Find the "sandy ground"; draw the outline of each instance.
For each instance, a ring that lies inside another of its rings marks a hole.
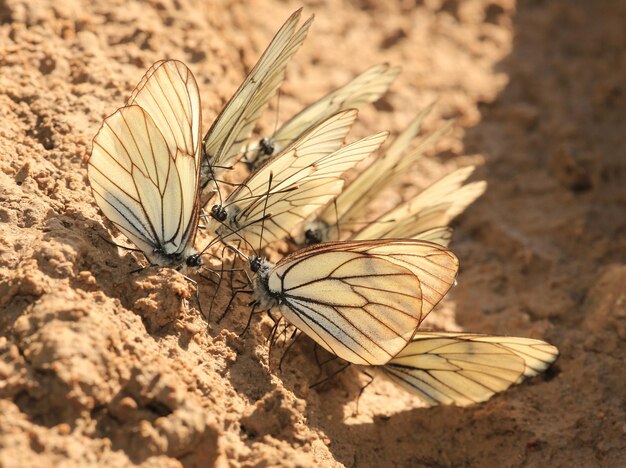
[[[281,120],[373,63],[386,61],[404,67],[389,96],[362,112],[355,137],[385,129],[398,132],[423,105],[440,98],[427,129],[435,128],[443,118],[457,118],[453,133],[407,177],[399,196],[407,196],[460,164],[476,163],[489,186],[485,195],[458,220],[453,248],[462,262],[459,284],[432,317],[430,325],[479,332],[544,338],[560,348],[562,357],[548,373],[474,408],[428,408],[381,379],[366,389],[355,416],[356,397],[367,378],[353,368],[314,390],[308,387],[322,378],[310,343],[297,341],[278,371],[279,347],[268,362],[269,319],[257,317],[243,339],[238,336],[248,317],[244,298],[220,325],[200,315],[191,285],[174,271],[149,269],[131,275],[139,260],[103,241],[111,235],[89,192],[85,167],[91,141],[103,118],[120,106],[148,67],[160,58],[179,58],[191,67],[201,87],[205,130],[281,24],[300,3],[172,0],[90,2],[5,0],[0,3],[0,354],[0,466],[122,466],[293,465],[400,466],[613,466],[626,463],[626,148],[624,137],[626,54],[626,4],[620,2],[479,0],[367,1],[309,1],[304,12],[317,14],[308,39],[289,68],[277,116]],[[277,104],[273,102],[262,123],[267,130],[275,126]],[[200,282],[200,300],[207,303],[214,292],[209,282]]]

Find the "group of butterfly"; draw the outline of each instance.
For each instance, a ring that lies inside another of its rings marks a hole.
[[[385,131],[345,145],[344,140],[357,116],[356,107],[375,101],[386,92],[399,70],[387,65],[374,66],[296,115],[269,137],[248,144],[257,119],[284,79],[285,67],[306,36],[312,17],[299,27],[300,9],[286,21],[250,73],[201,140],[201,107],[198,86],[190,70],[179,60],[160,60],[149,69],[124,106],[106,118],[94,139],[87,170],[93,194],[103,214],[141,251],[150,264],[188,272],[201,267],[203,253],[193,246],[200,223],[219,241],[243,256],[253,276],[250,281],[256,311],[278,308],[282,318],[331,353],[352,364],[374,367],[429,404],[454,404],[462,406],[484,401],[526,378],[544,371],[559,355],[554,345],[534,339],[419,330],[420,324],[456,281],[459,260],[447,247],[451,237],[450,221],[486,190],[484,181],[464,184],[475,168],[459,168],[407,201],[355,231],[375,197],[403,174],[446,129],[445,125],[408,151],[431,107],[422,111],[385,151],[345,188],[343,174],[378,150],[388,135]],[[250,175],[223,199],[223,174],[237,162],[244,162]],[[286,239],[300,247],[274,264],[260,254],[269,244]],[[255,255],[245,256],[244,249],[250,249]]]

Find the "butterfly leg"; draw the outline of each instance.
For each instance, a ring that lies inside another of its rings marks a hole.
[[[113,246],[120,248],[124,250],[135,252],[142,252],[141,249],[124,246],[116,243],[110,240],[105,238],[105,237],[98,233],[98,236],[107,243]]]
[[[220,323],[225,317],[229,311],[232,304],[236,296],[240,294],[253,294],[253,290],[247,290],[241,289],[233,292],[223,312],[216,322],[216,323]],[[248,321],[248,326],[247,324],[246,328],[246,330],[249,325],[251,318],[251,316]],[[245,329],[244,332],[245,334]]]
[[[368,373],[368,372],[364,370],[362,371],[369,379],[369,381],[364,385],[360,388],[356,401],[356,405],[355,412],[353,413],[351,417],[355,417],[358,416],[359,412],[359,405],[360,399],[364,392],[366,388],[372,384],[374,380],[374,376]]]
[[[279,362],[279,366],[278,367],[279,371],[282,372],[282,366],[285,359],[285,358],[293,346],[301,335],[302,334],[297,334],[295,337],[289,344],[283,353]],[[295,335],[292,335],[292,339],[293,337]]]
[[[253,315],[254,315],[256,307],[256,303],[253,303],[251,311],[246,325],[244,329],[240,335],[239,336],[240,338],[244,336],[250,326],[252,319]]]
[[[346,370],[351,364],[352,363],[346,363],[337,370],[325,378],[309,386],[310,390],[317,387],[331,380],[342,372]]]

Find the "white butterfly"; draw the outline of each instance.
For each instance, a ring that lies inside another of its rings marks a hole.
[[[437,181],[416,196],[393,209],[371,222],[361,230],[351,236],[352,239],[405,238],[415,238],[434,241],[446,246],[449,239],[449,231],[445,227],[479,197],[483,194],[486,188],[486,181],[480,181],[462,185],[476,169],[473,165],[456,170]]]
[[[272,242],[289,236],[298,224],[327,203],[341,191],[344,183],[341,175],[378,149],[388,134],[384,132],[368,137],[340,148],[357,114],[356,110],[347,110],[334,115],[307,133],[253,174],[240,186],[232,192],[222,205],[214,205],[211,211],[212,217],[207,227],[225,242],[241,239],[254,249],[263,247]]]
[[[410,152],[405,151],[420,129],[424,119],[432,109],[433,104],[419,113],[407,128],[396,138],[383,155],[375,159],[372,164],[356,177],[339,196],[312,220],[308,221],[304,229],[304,243],[311,244],[332,240],[349,238],[350,230],[344,231],[347,226],[363,225],[368,207],[372,202],[383,190],[397,182],[400,177],[406,174],[410,166],[420,158],[429,147],[437,141],[450,128],[450,124],[445,125],[425,138]]]
[[[107,118],[95,137],[88,165],[88,175],[95,200],[105,216],[141,250],[151,264],[176,268],[201,265],[201,260],[194,247],[199,215],[199,174],[201,151],[200,129],[201,121],[200,99],[197,84],[191,72],[181,61],[168,60],[157,62],[150,68],[132,94],[126,105]]]
[[[377,100],[388,91],[389,87],[400,71],[398,67],[391,67],[387,64],[380,64],[371,67],[346,84],[313,103],[287,121],[271,136],[262,139],[257,143],[249,147],[246,153],[246,163],[249,170],[253,171],[304,133],[330,116],[342,110],[359,107]]]
[[[202,163],[201,182],[204,201],[209,200],[216,189],[216,181],[224,170],[233,164],[235,157],[241,154],[256,122],[269,101],[276,92],[284,79],[286,66],[305,38],[313,19],[312,15],[299,29],[295,29],[300,19],[302,9],[298,9],[284,24],[275,36],[257,63],[218,116],[205,136],[203,143],[204,154]]]
[[[263,311],[278,306],[283,317],[328,351],[351,363],[365,365],[385,365],[407,346],[421,322],[443,297],[454,283],[458,268],[458,259],[445,247],[422,241],[398,239],[333,242],[317,245],[294,252],[275,264],[255,256],[249,263],[255,275],[252,281],[256,307]]]
[[[527,338],[483,335],[467,333],[429,332],[417,332],[408,345],[388,363],[380,369],[393,381],[431,405],[442,404],[453,404],[459,406],[465,406],[485,401],[497,393],[505,391],[512,385],[543,372],[560,355],[557,348],[543,341]]]

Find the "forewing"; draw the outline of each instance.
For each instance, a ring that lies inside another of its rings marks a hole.
[[[191,72],[182,62],[175,60],[163,60],[155,63],[146,73],[129,98],[128,105],[138,105],[148,114],[156,125],[168,145],[171,154],[175,156],[178,152],[194,156],[196,165],[199,170],[200,143],[201,107],[198,86]]]
[[[235,156],[241,153],[242,148],[264,108],[280,86],[284,78],[286,65],[297,50],[305,38],[314,17],[310,18],[296,31],[301,14],[301,9],[293,14],[284,24],[273,39],[255,66],[218,116],[204,138],[204,150],[205,156],[212,168],[213,175],[219,174],[223,167],[231,165]],[[206,185],[208,181],[202,180],[202,186]]]
[[[459,264],[455,255],[445,247],[434,243],[419,240],[397,239],[380,239],[382,240],[342,242],[347,250],[365,252],[371,255],[375,255],[397,264],[413,272],[419,280],[422,293],[421,322],[430,311],[434,308],[447,293],[455,282]]]
[[[430,404],[452,404],[464,406],[488,400],[494,394],[504,391],[514,384],[545,370],[558,356],[558,350],[553,346],[539,340],[523,338],[439,332],[418,332],[407,346],[382,369],[394,381],[409,391],[416,394]]]
[[[358,252],[347,252],[339,248],[313,252],[295,259],[283,261],[270,273],[269,288],[273,291],[280,291],[282,313],[286,319],[330,352],[349,362],[357,364],[378,365],[386,363],[407,344],[419,323],[421,296],[419,280],[410,271],[384,259]]]
[[[122,108],[106,119],[94,140],[88,167],[88,174],[95,199],[104,214],[142,250],[150,260],[155,249],[159,248],[166,254],[182,252],[193,239],[197,222],[194,196],[196,185],[185,186],[183,180],[195,181],[196,167],[194,154],[170,153],[170,146],[151,117],[141,107],[134,105]]]
[[[343,86],[330,93],[306,108],[288,121],[273,135],[272,139],[284,146],[297,138],[307,130],[335,113],[345,109],[356,108],[375,101],[388,91],[389,87],[400,71],[398,67],[391,67],[387,64],[379,64],[370,68]]]
[[[373,221],[360,231],[353,235],[352,239],[405,238],[414,238],[420,233],[437,227],[446,226],[480,196],[484,193],[487,184],[483,181],[475,182],[463,186],[464,182],[470,177],[474,170],[474,165],[456,170],[434,183],[411,200],[405,202]]]

